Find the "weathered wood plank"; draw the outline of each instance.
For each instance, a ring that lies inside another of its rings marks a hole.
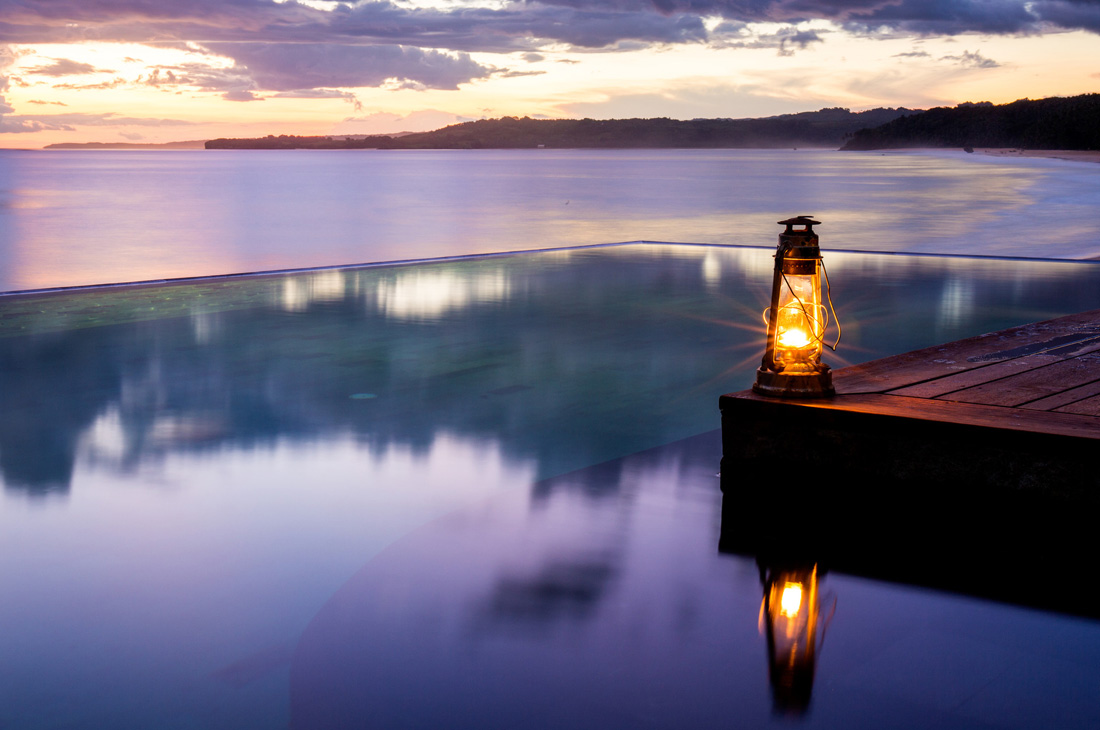
[[[1059,413],[1094,416],[1100,418],[1100,396],[1097,396],[1076,402],[1062,407],[1055,411]]]
[[[1076,347],[1058,346],[1052,350],[1001,361],[889,391],[893,394],[920,397],[932,398],[968,388],[986,384],[1092,352],[1100,352],[1100,336],[1075,343]]]
[[[1100,420],[1090,415],[1061,412],[1051,412],[883,394],[847,394],[828,399],[782,400],[772,399],[748,391],[723,397],[769,402],[779,406],[796,406],[805,408],[843,411],[852,413],[873,414],[920,420],[1053,435],[1100,440]]]
[[[933,398],[969,388],[994,382],[1060,361],[1059,358],[1044,357],[1040,354],[1003,361],[939,377],[888,391],[889,394],[925,398]]]
[[[997,361],[1014,359],[1046,351],[1092,346],[1088,340],[1100,335],[1100,309],[1051,320],[1024,325],[999,332],[991,333],[865,363],[836,371],[834,382],[838,394],[880,393],[987,366]]]
[[[1021,405],[1018,407],[1028,409],[1052,411],[1061,409],[1065,406],[1096,396],[1100,396],[1100,380],[1077,387],[1069,389],[1057,394]]]
[[[1069,389],[1090,383],[1100,379],[1100,355],[1093,353],[1059,362],[999,380],[941,396],[945,400],[969,403],[1013,407],[1063,392]]]

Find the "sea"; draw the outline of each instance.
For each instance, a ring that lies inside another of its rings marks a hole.
[[[719,488],[738,476],[722,459],[718,396],[749,387],[762,354],[779,219],[816,215],[835,304],[827,363],[841,366],[1100,307],[1100,181],[1100,164],[955,153],[843,153],[832,151],[527,151],[0,151],[0,293],[199,276],[161,285],[104,287],[0,296],[0,730],[317,730],[515,730],[977,728],[1093,730],[1100,726],[1100,609],[1087,597],[1088,555],[1052,554],[1031,534],[982,515],[974,530],[1017,546],[994,561],[963,554],[913,585],[895,565],[878,575],[804,554],[821,566],[797,576],[752,555],[724,553],[739,505]],[[786,678],[778,618],[761,607],[784,574],[782,609],[804,617],[798,692]],[[780,535],[833,525],[796,500],[758,519]],[[882,479],[884,520],[929,497]],[[843,481],[845,470],[787,474],[779,463],[769,488]],[[1079,582],[1051,579],[1050,567],[1081,565]],[[335,266],[248,278],[204,276]],[[936,544],[944,526],[933,523],[920,544]],[[785,585],[807,587],[792,610]],[[804,437],[792,418],[792,447]]]
[[[817,216],[823,249],[1070,259],[1100,258],[1100,164],[1064,160],[989,156],[960,152],[842,152],[830,150],[543,150],[183,151],[0,151],[0,291],[10,291],[430,258],[635,241],[774,246],[777,220],[803,214]]]

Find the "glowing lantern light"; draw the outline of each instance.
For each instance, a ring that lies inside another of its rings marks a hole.
[[[780,608],[781,614],[785,617],[791,617],[796,616],[802,603],[802,597],[803,591],[801,583],[797,583],[787,582],[784,586],[780,600]]]
[[[829,296],[828,277],[825,273],[825,294],[829,309],[823,305],[821,279],[824,268],[817,235],[811,226],[821,224],[806,215],[778,222],[787,228],[780,234],[775,259],[771,306],[764,314],[768,329],[766,351],[753,388],[754,392],[764,395],[783,397],[822,397],[834,394],[830,368],[820,360],[823,347],[827,346],[834,350],[839,342],[839,322],[837,342],[830,346],[823,340],[832,304]]]

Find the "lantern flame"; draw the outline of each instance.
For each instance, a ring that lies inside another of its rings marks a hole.
[[[806,331],[802,329],[788,329],[778,336],[778,341],[779,345],[785,348],[798,349],[804,348],[810,344],[811,340]]]
[[[780,601],[781,614],[786,617],[793,617],[797,615],[802,603],[803,588],[801,583],[787,582],[784,586]]]

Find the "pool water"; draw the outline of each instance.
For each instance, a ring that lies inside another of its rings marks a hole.
[[[761,569],[751,558],[718,553],[721,513],[717,396],[748,387],[761,354],[771,250],[706,246],[624,245],[386,266],[0,297],[0,728],[447,727],[757,727],[796,718],[815,727],[851,727],[1094,727],[1100,720],[1100,626],[1094,621],[826,572],[819,576],[820,632],[811,700],[794,709],[769,684],[767,640],[760,630]],[[837,366],[1100,306],[1100,264],[825,252],[844,339],[830,363]]]

